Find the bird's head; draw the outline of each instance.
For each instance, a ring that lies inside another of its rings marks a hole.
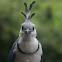
[[[26,11],[26,15],[22,12],[21,12],[25,17],[26,18],[25,22],[21,25],[21,29],[19,35],[19,36],[24,37],[28,37],[26,36],[31,37],[36,37],[37,35],[35,27],[35,23],[34,25],[31,21],[30,23],[30,19],[36,14],[34,12],[30,17],[30,12],[32,7],[35,2],[34,0],[31,5],[30,3],[29,11],[27,8],[27,4],[25,3],[24,3]]]

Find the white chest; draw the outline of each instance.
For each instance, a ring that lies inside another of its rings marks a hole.
[[[17,50],[16,55],[16,57],[15,60],[16,58],[15,62],[40,62],[41,58],[42,51],[41,46],[38,51],[34,54],[30,55],[24,54],[22,53]]]
[[[32,55],[24,54],[19,51],[18,48],[16,47],[15,51],[16,51],[16,57],[15,57],[15,61],[14,62],[40,62],[41,59],[41,54],[42,54],[42,48],[41,48],[41,45],[39,44],[39,50],[35,54],[31,54]],[[34,39],[30,39],[29,41],[25,41],[21,39],[21,40],[20,39],[18,43],[19,43],[20,47],[22,51],[29,53],[29,52],[33,52],[37,50],[38,47],[38,42],[37,39],[34,38]],[[17,45],[16,46],[17,46]]]

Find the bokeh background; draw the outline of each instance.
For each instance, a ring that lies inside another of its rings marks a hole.
[[[31,11],[31,15],[33,12],[37,14],[31,19],[31,23],[32,22],[36,25],[37,33],[37,37],[40,41],[42,43],[43,51],[43,58],[44,62],[62,62],[62,0],[35,0],[36,2],[33,6]],[[12,45],[17,38],[18,38],[20,29],[21,28],[21,24],[25,21],[25,17],[21,14],[21,10],[22,11],[25,13],[24,1],[25,2],[28,4],[28,8],[29,6],[32,2],[34,0],[0,0],[0,62],[8,62],[9,55]]]

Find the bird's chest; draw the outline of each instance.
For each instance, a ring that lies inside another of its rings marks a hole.
[[[14,62],[40,62],[41,58],[42,49],[40,45],[39,44],[39,49],[36,53],[32,54],[23,54],[23,53],[19,51],[17,47],[15,49],[16,53],[15,60]],[[21,45],[21,47],[20,47],[22,51],[27,52],[33,52],[37,50],[38,46],[38,41],[35,39],[34,38],[31,42],[27,43],[20,43]]]
[[[34,54],[24,54],[20,52],[16,53],[16,55],[15,60],[16,58],[15,62],[40,62],[41,56],[42,55],[38,53],[40,52],[38,52]]]

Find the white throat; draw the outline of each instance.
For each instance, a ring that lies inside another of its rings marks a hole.
[[[25,52],[30,53],[31,53],[37,50],[38,46],[38,40],[34,37],[27,38],[23,38],[21,37],[18,42],[19,44],[20,49]]]

